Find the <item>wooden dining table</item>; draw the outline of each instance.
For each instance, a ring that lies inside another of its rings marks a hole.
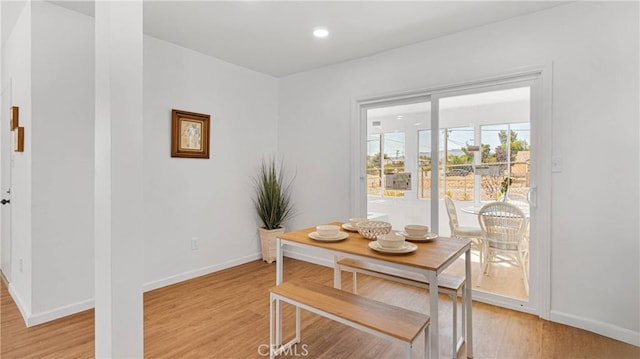
[[[464,301],[463,305],[466,311],[466,333],[463,333],[468,358],[473,358],[472,341],[472,315],[471,254],[471,241],[463,239],[457,239],[442,237],[426,242],[413,242],[418,246],[414,252],[402,254],[389,254],[376,251],[369,247],[370,240],[365,238],[357,232],[349,232],[349,237],[341,241],[331,242],[312,240],[308,235],[316,229],[312,227],[279,235],[277,239],[276,262],[276,285],[282,284],[284,264],[283,259],[285,246],[290,247],[311,247],[323,253],[341,257],[347,257],[413,272],[422,275],[430,284],[430,288],[437,288],[438,276],[461,256],[465,253],[465,273],[466,281]],[[431,358],[439,358],[438,290],[430,290],[428,296],[429,309],[431,321],[430,339],[431,345]],[[281,333],[276,333],[277,341],[281,344]],[[341,226],[342,222],[333,222],[332,224]],[[277,308],[280,317],[276,320],[281,321],[281,311]]]

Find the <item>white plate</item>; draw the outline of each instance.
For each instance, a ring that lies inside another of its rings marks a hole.
[[[406,238],[406,240],[419,242],[428,241],[438,238],[438,235],[434,233],[427,233],[426,235],[422,236],[411,236],[406,233],[406,232],[402,231],[397,233],[402,236]]]
[[[353,227],[350,223],[344,223],[342,226],[342,228],[348,231],[355,232],[357,232],[357,228]]]
[[[310,238],[318,241],[333,242],[340,241],[345,239],[349,237],[349,234],[344,232],[339,232],[336,236],[330,237],[324,237],[319,235],[318,232],[312,232],[308,234],[309,239]]]
[[[414,251],[417,249],[417,245],[413,243],[407,242],[406,242],[399,248],[385,248],[381,246],[380,245],[377,241],[373,241],[368,244],[371,249],[381,252],[386,253],[409,253]]]

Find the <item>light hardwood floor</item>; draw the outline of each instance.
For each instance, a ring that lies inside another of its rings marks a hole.
[[[261,358],[260,352],[267,353],[269,326],[269,289],[274,283],[275,265],[256,261],[150,292],[144,294],[145,358]],[[582,330],[542,320],[534,316],[474,302],[474,358],[633,358],[640,359],[640,348]],[[30,328],[25,328],[24,323],[4,284],[1,286],[0,357],[4,359],[23,358],[92,358],[94,353],[93,309],[88,311]],[[302,343],[287,357],[325,358],[396,358],[404,356],[403,347],[390,342],[303,311],[302,322]],[[358,284],[359,294],[414,310],[429,313],[423,290],[360,275]],[[285,259],[285,278],[301,278],[332,285],[332,269],[290,259]],[[442,332],[440,349],[442,357],[449,357],[450,352],[451,304],[447,296],[441,296],[440,328]],[[284,333],[293,333],[292,310],[285,310],[285,323],[290,329]],[[345,289],[350,290],[350,275],[345,273],[343,279]],[[422,355],[422,348],[418,345],[413,354]]]
[[[515,298],[520,299],[527,300],[528,296],[526,292],[520,268],[514,264],[505,262],[497,264],[492,264],[488,275],[481,274],[482,270],[475,251],[472,257],[472,267],[473,289]],[[465,269],[464,256],[452,264],[445,272],[454,275],[464,277]]]

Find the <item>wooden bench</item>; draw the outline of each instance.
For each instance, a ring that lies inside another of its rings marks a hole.
[[[287,351],[289,347],[300,342],[300,308],[374,335],[403,343],[406,349],[407,357],[411,358],[413,343],[420,334],[424,333],[424,346],[425,358],[430,357],[429,332],[430,319],[428,315],[383,303],[345,291],[312,282],[289,281],[270,289],[270,358]],[[281,318],[275,318],[281,315],[279,302],[285,302],[296,306],[296,337],[283,346],[281,340]],[[276,310],[274,314],[274,304],[276,304]]]
[[[334,287],[340,289],[341,287],[341,271],[353,272],[353,294],[357,293],[357,273],[364,274],[409,285],[429,289],[429,283],[421,276],[416,273],[405,271],[395,268],[371,263],[349,258],[335,258],[334,263]],[[465,278],[441,273],[438,277],[438,291],[451,297],[453,308],[452,358],[456,358],[459,350],[464,342],[466,312],[463,304],[461,307],[462,319],[461,335],[458,339],[457,324],[457,298],[458,292],[462,291],[463,303],[465,296]]]

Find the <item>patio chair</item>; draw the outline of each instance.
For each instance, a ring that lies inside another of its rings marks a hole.
[[[528,225],[528,221],[521,209],[511,203],[503,202],[495,202],[487,204],[480,209],[478,216],[479,221],[483,235],[483,239],[486,247],[486,255],[482,273],[489,275],[490,263],[505,262],[515,263],[520,267],[524,283],[526,293],[529,294],[527,262],[529,250],[526,238],[526,232]]]
[[[506,203],[510,203],[516,205],[516,206],[524,211],[529,208],[530,205],[527,197],[524,195],[517,193],[515,193],[509,192]],[[529,221],[527,221],[527,228],[525,231],[525,238],[528,242],[529,238]],[[525,215],[529,212],[526,212],[525,214]]]
[[[486,252],[482,237],[482,231],[480,227],[464,226],[459,226],[459,223],[455,204],[449,196],[445,196],[445,204],[449,218],[449,222],[451,234],[453,238],[470,239],[472,242],[472,248],[478,249],[480,265],[482,266],[485,260],[485,252]]]
[[[527,197],[523,195],[522,194],[509,192],[507,198],[506,202],[509,203],[513,204],[521,208],[524,208],[529,207],[529,203]]]

